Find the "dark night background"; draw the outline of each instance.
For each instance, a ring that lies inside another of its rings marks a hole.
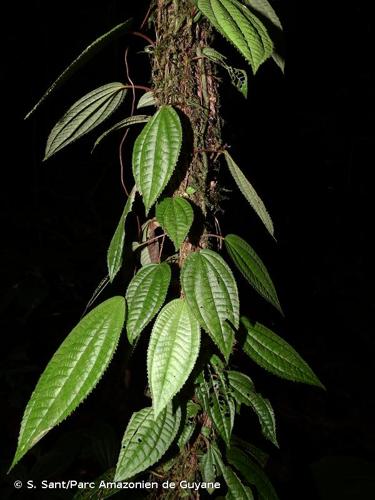
[[[238,195],[224,205],[222,231],[239,233],[251,243],[270,269],[287,317],[283,320],[246,288],[242,295],[243,308],[260,312],[260,319],[287,339],[302,354],[326,386],[328,392],[279,380],[251,366],[258,390],[272,401],[277,416],[280,451],[262,441],[256,419],[241,418],[249,438],[271,453],[268,472],[282,500],[369,500],[375,498],[373,371],[374,346],[372,322],[374,298],[371,271],[372,189],[375,77],[373,62],[374,19],[369,16],[369,3],[274,1],[284,25],[288,50],[285,78],[268,62],[250,82],[248,103],[227,86],[224,92],[225,139],[242,168],[252,180],[273,216],[278,242],[274,243]],[[85,67],[26,123],[22,117],[65,66],[90,42],[136,10],[141,17],[147,2],[136,2],[136,7],[116,0],[99,3],[86,0],[59,3],[31,0],[2,7],[1,78],[1,159],[2,163],[1,226],[1,294],[0,301],[2,342],[0,391],[3,402],[1,432],[1,471],[8,468],[15,446],[23,410],[39,376],[52,354],[79,318],[93,290],[105,273],[105,251],[122,208],[123,196],[119,181],[116,133],[90,157],[94,133],[42,164],[44,143],[51,127],[69,105],[88,91],[110,81],[124,80],[123,51],[127,39],[112,45]],[[48,435],[23,460],[5,482],[0,498],[32,497],[31,492],[15,493],[11,485],[15,478],[92,479],[112,465],[129,413],[129,393],[125,390],[124,348],[121,344],[110,369],[98,387],[73,416]],[[147,56],[135,53],[143,49],[143,42],[131,40],[131,72],[137,82],[147,84]],[[121,282],[106,293],[124,293]],[[53,498],[51,489],[43,496],[39,491],[37,498]]]

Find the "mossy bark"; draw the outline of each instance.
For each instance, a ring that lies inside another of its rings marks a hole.
[[[152,86],[158,104],[170,104],[180,110],[184,131],[185,143],[178,167],[177,182],[173,188],[173,195],[187,195],[200,212],[203,221],[201,234],[195,242],[191,240],[182,248],[180,262],[197,246],[207,246],[205,235],[206,228],[213,224],[214,215],[218,208],[216,175],[218,168],[217,154],[221,147],[221,123],[219,107],[218,80],[212,63],[202,55],[203,48],[209,45],[212,38],[212,28],[205,20],[193,21],[197,11],[192,0],[156,0],[154,22],[156,34],[156,43],[153,55],[152,68]]]

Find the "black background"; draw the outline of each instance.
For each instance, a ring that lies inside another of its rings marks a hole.
[[[283,320],[247,289],[243,289],[242,302],[244,309],[260,313],[262,320],[293,344],[327,387],[327,393],[275,379],[250,365],[259,390],[271,400],[277,416],[280,451],[261,440],[257,421],[247,414],[240,419],[251,439],[271,453],[268,471],[282,500],[375,499],[373,376],[373,294],[371,237],[373,229],[372,190],[375,77],[373,63],[374,20],[370,16],[368,3],[351,4],[334,0],[324,3],[292,1],[274,3],[284,24],[288,52],[285,77],[268,62],[250,82],[247,103],[227,84],[223,95],[224,136],[239,164],[251,179],[273,215],[278,243],[274,243],[238,195],[223,205],[222,232],[235,232],[246,238],[263,258],[274,279],[287,317]],[[140,2],[134,7],[120,1],[55,3],[34,0],[4,5],[1,39],[1,233],[1,346],[0,390],[3,403],[1,431],[1,467],[5,473],[14,453],[22,412],[41,371],[69,330],[74,326],[97,283],[105,274],[105,251],[123,205],[116,149],[119,137],[114,136],[90,156],[93,135],[68,148],[46,163],[41,162],[46,136],[65,108],[91,89],[111,81],[124,80],[123,51],[126,41],[112,45],[84,68],[26,123],[23,116],[61,70],[92,40],[134,12],[141,18],[147,2]],[[98,388],[69,420],[45,437],[5,481],[10,485],[15,478],[92,479],[112,464],[134,397],[125,390],[128,371],[124,370],[124,344]],[[136,82],[148,85],[147,56],[136,52],[143,50],[144,42],[131,40],[130,71]],[[32,496],[30,492],[17,492],[5,484],[1,497]],[[122,283],[107,293],[123,293]],[[238,58],[229,48],[227,54]]]

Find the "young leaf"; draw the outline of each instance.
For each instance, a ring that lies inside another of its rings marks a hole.
[[[181,272],[181,285],[188,305],[201,325],[210,336],[228,361],[231,352],[234,338],[232,326],[238,329],[239,319],[239,302],[236,282],[231,271],[220,255],[208,249],[190,254],[186,260]]]
[[[174,414],[170,403],[155,419],[152,407],[145,408],[133,414],[128,424],[123,438],[114,480],[116,482],[128,479],[143,471],[160,460],[172,443],[176,435],[179,428],[181,417],[181,411],[179,407]]]
[[[56,124],[52,130],[48,138],[46,147],[44,161],[66,146],[92,130],[105,120],[118,108],[126,94],[127,90],[122,83],[114,82],[100,87],[87,94],[72,105],[64,115]]]
[[[246,71],[238,68],[235,68],[227,64],[226,57],[214,49],[210,47],[205,47],[202,51],[203,55],[215,63],[220,65],[225,68],[229,75],[232,83],[242,94],[247,99],[248,87],[248,80]]]
[[[127,334],[129,341],[132,345],[142,331],[158,312],[165,300],[171,277],[171,271],[170,266],[165,262],[160,264],[150,264],[141,268],[131,281],[127,289],[126,296],[128,307],[128,314],[126,326]]]
[[[245,58],[253,69],[254,75],[262,63],[273,53],[273,44],[262,22],[243,5],[236,0],[198,0],[198,8],[208,19],[213,26],[230,42],[234,45]]]
[[[235,447],[231,447],[227,453],[227,461],[236,468],[245,479],[246,481],[255,486],[259,494],[260,500],[279,500],[277,494],[268,478],[262,469],[257,464],[253,463],[243,451]]]
[[[238,187],[243,195],[255,211],[271,235],[274,237],[274,230],[273,223],[269,215],[263,202],[258,195],[253,187],[239,168],[229,153],[226,150],[224,154],[229,169],[232,176]]]
[[[228,253],[239,270],[253,288],[282,314],[283,314],[277,294],[273,283],[265,266],[262,261],[250,245],[240,237],[233,234],[229,234],[225,238],[224,242]]]
[[[285,68],[285,61],[279,46],[280,44],[280,34],[282,33],[283,29],[281,22],[275,11],[268,1],[269,0],[244,0],[247,5],[258,14],[260,14],[262,20],[268,32],[273,40],[274,44],[274,49],[272,57],[283,73]]]
[[[181,197],[168,198],[163,199],[156,207],[156,217],[161,226],[173,242],[176,250],[177,251],[187,235],[190,229],[194,216],[192,207],[188,201]]]
[[[150,339],[147,356],[147,366],[149,382],[152,396],[155,418],[181,389],[190,375],[199,354],[200,342],[200,327],[198,322],[191,313],[183,299],[175,299],[167,304],[160,312],[155,322]]]
[[[125,302],[123,297],[113,297],[98,306],[87,314],[70,333],[53,356],[40,378],[34,391],[26,407],[22,421],[17,450],[11,468],[50,430],[70,415],[95,387],[111,360],[116,348],[123,325],[125,316]]]
[[[165,105],[160,108],[149,121],[135,141],[132,161],[134,178],[139,191],[142,195],[147,214],[163,190],[170,179],[176,165],[180,151],[182,142],[182,130],[180,120],[178,114],[171,106]]]
[[[252,324],[244,315],[240,320],[248,332],[243,349],[247,355],[253,359],[261,367],[282,378],[297,382],[300,382],[325,388],[308,365],[294,349],[284,340],[269,329],[259,323]]]
[[[128,214],[131,212],[133,203],[135,198],[136,190],[135,185],[130,193],[125,205],[124,209],[117,227],[110,243],[107,253],[107,264],[110,281],[112,282],[120,269],[121,269],[122,263],[123,250],[125,238],[125,224]]]
[[[42,97],[32,109],[25,117],[25,120],[30,117],[33,112],[37,109],[52,92],[56,90],[64,83],[82,66],[101,50],[110,42],[127,32],[131,22],[131,20],[126,20],[126,21],[117,25],[109,31],[97,39],[88,46],[60,75],[44,94]]]
[[[151,106],[155,106],[156,104],[156,102],[154,94],[152,91],[147,91],[149,92],[145,92],[140,98],[137,105],[137,109],[142,109],[140,108]]]
[[[127,127],[131,125],[142,123],[147,123],[150,117],[147,115],[134,115],[126,118],[117,123],[101,134],[95,142],[92,151],[93,151],[104,138],[112,132]]]

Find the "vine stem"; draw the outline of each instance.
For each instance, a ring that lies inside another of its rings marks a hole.
[[[166,236],[166,233],[164,233],[162,234],[157,236],[143,242],[139,244],[137,248],[140,248],[138,247],[146,245],[150,244],[155,241]]]
[[[223,241],[225,238],[222,236],[215,234],[208,233],[204,235],[207,237],[213,237]]]

